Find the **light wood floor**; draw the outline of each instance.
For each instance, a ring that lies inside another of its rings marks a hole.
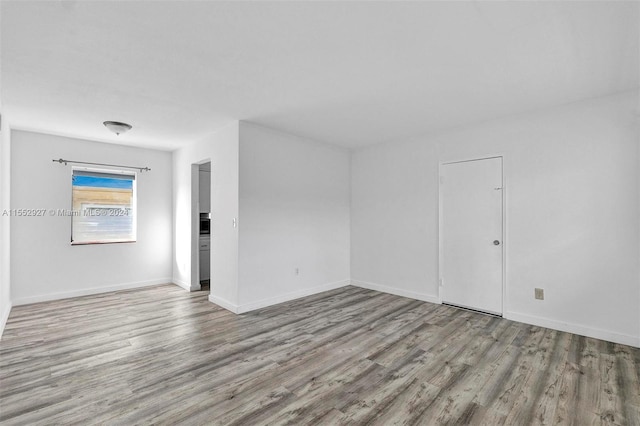
[[[189,293],[170,285],[13,307],[0,347],[0,423],[5,424],[246,424],[474,424],[499,425],[558,424],[590,425],[595,424],[640,425],[640,350],[620,345],[353,287],[348,287],[238,316],[207,302],[207,292]]]

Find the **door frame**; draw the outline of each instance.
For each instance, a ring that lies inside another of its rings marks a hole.
[[[442,275],[443,269],[443,210],[442,201],[443,193],[441,180],[443,166],[450,164],[460,163],[498,158],[502,158],[502,247],[502,317],[507,318],[507,258],[508,245],[507,224],[507,179],[505,171],[506,169],[506,155],[502,153],[476,156],[462,157],[447,159],[440,159],[438,165],[438,282],[438,303],[443,304],[443,279]]]
[[[201,290],[200,279],[199,241],[200,239],[200,223],[199,176],[200,178],[199,170],[201,165],[211,161],[210,157],[191,164],[191,209],[190,213],[191,219],[191,237],[190,276],[189,291],[197,291]]]

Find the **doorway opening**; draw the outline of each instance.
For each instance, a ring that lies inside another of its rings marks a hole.
[[[190,291],[205,291],[210,292],[211,272],[211,240],[212,236],[211,195],[211,164],[210,160],[204,160],[201,162],[192,164],[192,174],[191,178],[192,184],[192,211],[191,276]]]

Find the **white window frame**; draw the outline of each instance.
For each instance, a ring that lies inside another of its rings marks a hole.
[[[79,171],[90,173],[114,175],[132,176],[132,197],[131,212],[133,217],[132,222],[132,239],[95,241],[87,242],[74,242],[73,237],[74,217],[76,213],[82,215],[82,211],[78,212],[74,212],[71,216],[71,224],[70,235],[71,245],[76,246],[82,246],[100,244],[110,244],[133,243],[137,242],[137,184],[138,176],[137,172],[129,170],[97,168],[77,166],[71,167],[71,205],[72,213],[74,208],[73,183],[74,172]],[[89,204],[92,208],[114,208],[113,206],[99,202]]]

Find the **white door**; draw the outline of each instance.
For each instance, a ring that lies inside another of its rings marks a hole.
[[[442,302],[500,315],[502,314],[503,283],[502,271],[503,251],[502,214],[502,157],[444,164],[441,168],[441,234],[441,286]]]

